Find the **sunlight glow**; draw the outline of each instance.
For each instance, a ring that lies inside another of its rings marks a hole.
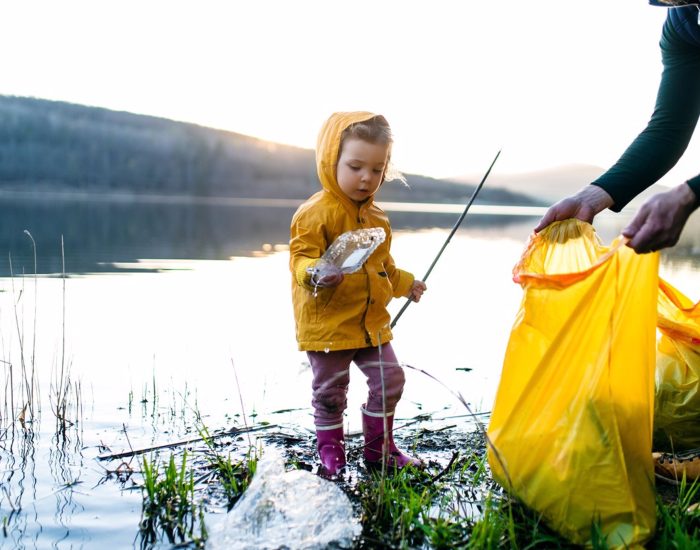
[[[159,116],[220,128],[311,149],[323,120],[334,110],[372,110],[386,115],[395,132],[394,160],[400,170],[439,177],[480,173],[498,149],[504,148],[498,169],[505,172],[527,171],[569,163],[583,163],[606,167],[615,160],[650,117],[660,73],[659,36],[666,10],[648,6],[644,0],[592,0],[585,3],[557,0],[472,2],[436,1],[429,5],[413,0],[334,2],[271,0],[263,2],[179,1],[76,1],[69,4],[32,0],[0,6],[0,46],[5,53],[0,93],[41,97]],[[684,159],[671,176],[688,178],[698,171]],[[690,150],[699,150],[696,139]]]

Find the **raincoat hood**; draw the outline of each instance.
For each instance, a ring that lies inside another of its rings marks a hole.
[[[316,159],[317,173],[323,189],[331,193],[353,211],[357,209],[352,200],[343,193],[338,185],[336,173],[341,137],[344,130],[353,124],[371,119],[377,114],[360,110],[359,112],[338,112],[331,115],[321,128],[318,136],[316,150]],[[369,203],[373,200],[370,196]]]
[[[344,130],[354,123],[365,121],[379,115],[369,112],[338,112],[330,116],[319,133],[316,152],[317,171],[322,188],[301,205],[292,218],[290,229],[290,269],[292,276],[292,294],[297,338],[300,350],[311,351],[357,349],[389,342],[392,336],[387,306],[392,298],[407,296],[415,279],[412,274],[397,267],[390,253],[391,239],[391,227],[387,216],[371,197],[358,205],[339,188],[336,174],[341,136]],[[344,233],[365,228],[382,228],[386,237],[358,271],[346,274],[339,285],[330,288],[316,287],[311,283],[309,270],[316,264],[330,245]]]

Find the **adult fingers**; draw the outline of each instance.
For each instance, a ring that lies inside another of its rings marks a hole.
[[[590,223],[593,218],[593,214],[583,201],[575,197],[569,197],[558,202],[549,208],[538,224],[534,229],[535,232],[539,232],[554,222],[564,220],[571,218],[576,218]]]
[[[536,227],[534,228],[534,232],[538,233],[552,223],[555,219],[555,215],[551,207],[540,220]]]
[[[634,235],[627,244],[632,249],[639,254],[653,252],[663,247],[663,244],[659,240],[659,235],[657,231],[649,225],[644,225]]]
[[[666,215],[651,208],[648,209],[642,208],[629,225],[623,230],[622,234],[630,239],[627,245],[640,254],[656,251],[669,246],[673,246],[677,241],[679,233],[672,219]]]
[[[623,236],[632,239],[647,222],[651,211],[647,204],[643,204],[641,208],[626,227],[621,232]]]

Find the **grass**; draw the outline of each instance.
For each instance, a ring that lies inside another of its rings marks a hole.
[[[389,548],[433,548],[498,549],[571,548],[576,547],[547,527],[539,515],[511,498],[492,481],[483,457],[476,453],[453,461],[448,468],[440,472],[406,470],[392,477],[372,476],[359,484],[363,514],[363,537],[370,543]],[[656,534],[646,547],[652,549],[671,550],[700,549],[700,510],[688,509],[700,500],[700,482],[687,483],[683,480],[674,495],[657,497],[657,523]],[[610,547],[597,522],[592,522],[590,544],[592,549],[603,550]]]
[[[249,485],[256,471],[261,451],[250,445],[245,457],[237,460],[232,458],[230,452],[223,454],[218,451],[220,447],[211,436],[206,426],[200,425],[199,432],[208,449],[206,456],[207,463],[212,475],[211,486],[219,485],[226,499],[226,507],[229,511],[241,497]]]
[[[349,497],[362,524],[362,533],[352,548],[425,549],[570,549],[576,547],[549,528],[540,516],[506,494],[492,479],[486,459],[486,445],[481,431],[415,429],[412,434],[416,453],[426,458],[427,466],[424,470],[408,469],[392,474],[366,469],[361,461],[351,459],[347,475],[336,481]],[[286,446],[287,469],[313,469],[318,465],[312,436],[285,439],[274,433],[259,435],[256,447],[240,445],[244,440],[240,436],[224,440],[201,425],[202,446],[185,452],[176,450],[166,462],[144,461],[143,508],[141,529],[143,541],[153,545],[158,541],[195,547],[205,543],[207,535],[203,519],[205,512],[230,510],[244,494],[254,475],[263,445]],[[657,534],[645,547],[652,549],[673,550],[700,549],[700,512],[687,512],[688,507],[700,499],[700,484],[683,483],[657,499]],[[594,521],[591,525],[591,547],[598,550],[610,548],[599,526]]]
[[[142,547],[150,547],[166,541],[171,544],[187,547],[202,547],[207,538],[204,516],[206,506],[223,502],[225,510],[230,510],[245,492],[256,471],[260,450],[250,446],[242,457],[234,459],[225,444],[219,443],[202,422],[198,411],[190,409],[186,402],[184,408],[194,414],[193,421],[201,438],[199,446],[192,444],[190,449],[171,448],[168,460],[161,463],[156,453],[155,458],[142,457],[142,510],[139,530]]]
[[[0,336],[0,346],[10,354],[7,358],[1,360],[5,387],[3,407],[0,413],[0,427],[13,433],[17,422],[26,433],[40,420],[41,406],[40,383],[38,375],[37,355],[38,319],[38,306],[37,245],[32,235],[28,230],[23,230],[31,244],[33,263],[32,281],[33,285],[33,296],[25,288],[27,276],[23,268],[16,274],[11,254],[8,254],[9,278],[12,303],[11,307],[14,320],[14,331],[17,344],[16,348]],[[56,433],[64,438],[68,437],[66,430],[78,421],[82,413],[81,384],[71,379],[70,362],[66,356],[66,279],[64,245],[61,236],[61,248],[62,270],[61,274],[62,290],[61,330],[60,355],[53,366],[50,381],[49,401],[56,420]],[[25,307],[32,310],[30,340],[25,331]],[[21,284],[16,284],[17,278]]]
[[[679,550],[700,549],[700,510],[696,509],[689,511],[689,508],[700,500],[700,481],[696,480],[689,484],[684,477],[680,483],[675,498],[665,499],[660,496],[657,497],[657,523],[656,534],[652,542],[654,548],[664,550],[668,549]]]
[[[358,485],[362,508],[363,538],[369,543],[388,548],[476,548],[550,548],[570,546],[541,524],[537,516],[511,500],[497,488],[488,475],[483,455],[469,453],[462,458],[456,453],[446,469],[422,471],[407,469],[392,476],[372,475]]]
[[[142,458],[143,488],[143,502],[140,532],[143,547],[161,541],[163,534],[171,544],[190,542],[196,545],[201,541],[206,540],[206,530],[203,518],[203,507],[196,503],[194,497],[194,481],[193,472],[187,469],[187,451],[184,451],[179,467],[172,453],[166,466],[160,471],[157,460],[150,460],[146,457]]]
[[[373,473],[358,485],[362,510],[363,537],[367,540],[384,545],[392,546],[417,543],[424,537],[421,529],[425,524],[425,513],[436,495],[427,478],[420,472],[410,472],[406,469],[394,476],[387,476],[380,473]]]

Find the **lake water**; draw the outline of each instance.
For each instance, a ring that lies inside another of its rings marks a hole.
[[[138,546],[141,493],[108,477],[98,455],[174,441],[187,435],[196,409],[210,429],[230,427],[245,417],[312,431],[313,425],[309,404],[311,376],[304,354],[296,350],[286,246],[292,209],[288,204],[171,204],[83,201],[14,201],[0,203],[0,222],[4,260],[0,265],[0,357],[5,391],[0,444],[0,518],[5,525],[0,548],[92,548],[103,543],[115,548]],[[497,386],[504,350],[522,292],[511,280],[511,272],[537,219],[477,207],[451,241],[431,275],[423,301],[408,308],[395,328],[394,348],[402,362],[427,371],[446,386],[461,393],[476,412],[488,412]],[[412,212],[390,212],[394,229],[393,255],[398,265],[421,277],[444,242],[462,207],[425,206]],[[445,417],[464,414],[463,408],[445,387],[417,371],[407,370],[407,384],[396,415],[407,418],[424,411]],[[698,220],[693,219],[678,247],[663,254],[661,275],[694,299],[700,298],[697,282],[700,259]],[[29,431],[8,422],[12,398],[16,409],[21,400],[21,364],[34,373],[40,389]],[[59,438],[52,409],[61,367],[72,383],[67,417],[78,420]],[[355,369],[348,399],[347,429],[360,429],[359,407],[365,395],[364,377]],[[601,215],[595,224],[604,241],[609,242],[627,222],[626,216]],[[35,241],[39,276],[35,277],[32,243],[25,229]],[[396,299],[389,308],[395,314],[404,303]]]

